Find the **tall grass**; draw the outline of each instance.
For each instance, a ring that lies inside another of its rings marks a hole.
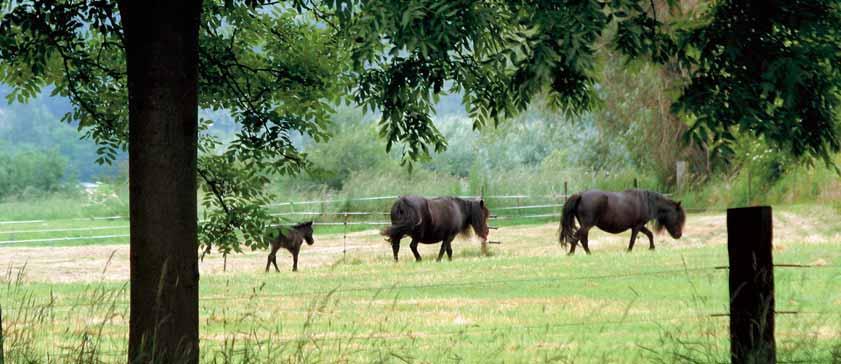
[[[719,363],[728,357],[726,318],[710,318],[709,313],[726,312],[726,273],[711,268],[726,256],[716,245],[697,249],[660,251],[656,254],[629,254],[605,251],[589,257],[515,256],[502,250],[492,257],[476,257],[476,250],[464,250],[453,263],[404,263],[400,264],[363,257],[365,264],[341,264],[310,270],[302,274],[230,274],[202,277],[200,312],[202,363],[432,362],[457,361],[463,362],[670,363]],[[120,282],[52,284],[25,282],[25,267],[10,267],[0,279],[8,363],[125,363],[128,318],[126,285]],[[834,304],[840,298],[834,284],[838,268],[828,266],[823,269],[779,271],[776,278],[779,310],[827,311],[819,315],[777,316],[778,350],[780,360],[816,363],[839,363],[841,348],[841,319]],[[809,261],[820,255],[834,262],[841,256],[830,247],[803,244],[778,253],[785,261]],[[648,275],[644,272],[685,268],[711,267],[703,272],[686,269],[686,273]],[[592,274],[592,279],[574,279]]]
[[[0,221],[19,220],[47,220],[73,218],[81,218],[99,216],[128,216],[128,190],[126,184],[103,184],[95,191],[89,193],[79,189],[74,189],[28,197],[22,196],[11,198],[0,202]]]
[[[765,204],[795,204],[818,203],[835,206],[841,212],[841,178],[833,168],[823,165],[808,166],[804,165],[793,165],[775,180],[768,180],[762,170],[758,170],[749,166],[739,169],[735,174],[719,176],[699,186],[692,186],[680,195],[686,207],[719,208]],[[836,165],[841,165],[841,154],[835,157]]]

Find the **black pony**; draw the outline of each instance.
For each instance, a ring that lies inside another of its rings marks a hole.
[[[560,244],[570,243],[571,247],[568,254],[573,255],[579,240],[586,253],[590,254],[588,243],[588,231],[595,226],[606,232],[617,234],[632,229],[628,251],[632,251],[637,235],[641,230],[648,238],[651,250],[655,249],[652,232],[645,227],[646,223],[653,220],[655,224],[655,230],[660,231],[665,227],[671,236],[677,240],[681,237],[685,219],[685,213],[679,202],[673,201],[656,192],[636,189],[619,192],[607,192],[596,190],[590,190],[570,196],[564,205],[561,220]],[[579,230],[575,228],[575,221],[576,217],[581,226]]]
[[[410,247],[416,260],[420,261],[421,257],[417,249],[418,243],[431,244],[442,242],[441,248],[437,260],[441,260],[445,251],[450,261],[452,257],[451,241],[459,234],[470,234],[470,227],[482,240],[483,248],[487,243],[488,231],[487,220],[490,214],[483,200],[462,199],[455,197],[444,197],[429,199],[418,196],[402,196],[393,204],[390,215],[392,225],[381,232],[392,245],[394,260],[398,261],[398,253],[400,246],[400,240],[407,235],[411,237]]]
[[[282,227],[278,229],[277,234],[270,239],[271,251],[268,256],[268,259],[265,271],[268,272],[272,263],[278,273],[280,271],[276,262],[276,253],[281,247],[286,249],[293,255],[293,271],[297,271],[298,255],[304,240],[310,245],[314,244],[313,233],[313,222],[309,221],[295,225],[291,227]]]

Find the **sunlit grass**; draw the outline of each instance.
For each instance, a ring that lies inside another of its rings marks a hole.
[[[500,249],[491,257],[476,257],[468,248],[460,249],[454,261],[439,263],[357,258],[296,273],[230,273],[202,277],[200,305],[202,362],[403,362],[535,362],[616,363],[689,362],[676,359],[685,356],[706,363],[728,361],[727,319],[709,315],[727,312],[727,271],[713,268],[726,263],[726,251],[719,245],[691,249],[673,249],[627,254],[618,249],[602,249],[591,256],[565,257],[561,251],[544,256],[520,256]],[[124,362],[127,324],[128,293],[124,282],[53,284],[19,281],[13,268],[6,273],[1,291],[7,344],[15,347],[6,354],[9,363],[62,361],[85,353],[91,362]],[[841,250],[839,245],[793,244],[774,254],[777,262],[810,263],[820,259],[826,265],[809,269],[776,269],[777,311],[800,311],[799,315],[777,315],[777,339],[781,359],[831,364],[841,339],[841,290]]]

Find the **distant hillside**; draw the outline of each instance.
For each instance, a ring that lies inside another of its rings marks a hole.
[[[9,104],[6,99],[10,89],[0,86],[0,137],[0,152],[13,155],[16,151],[31,150],[46,152],[55,151],[67,159],[67,165],[64,174],[67,179],[74,180],[89,181],[119,174],[121,162],[127,158],[123,152],[113,166],[100,166],[95,163],[97,147],[93,141],[80,139],[81,135],[74,124],[68,124],[60,121],[63,115],[71,110],[70,102],[61,97],[51,97],[48,90],[26,104],[15,103]]]

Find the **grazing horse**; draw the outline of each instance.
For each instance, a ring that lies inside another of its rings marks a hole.
[[[277,236],[270,239],[271,251],[268,256],[268,259],[265,271],[268,272],[272,263],[278,273],[279,269],[276,260],[276,253],[281,247],[287,250],[292,254],[293,260],[293,271],[297,271],[298,255],[304,240],[310,245],[314,244],[313,233],[313,222],[309,221],[295,225],[290,228],[286,227],[281,227],[277,232]]]
[[[487,220],[490,214],[483,200],[462,199],[455,197],[442,197],[430,199],[418,196],[402,196],[393,204],[390,215],[392,225],[381,232],[392,245],[394,260],[398,261],[398,253],[400,246],[400,240],[407,235],[411,237],[410,247],[417,262],[422,259],[417,249],[418,243],[431,244],[442,242],[437,261],[441,260],[445,251],[450,261],[452,257],[451,243],[457,234],[470,234],[470,227],[481,238],[483,248],[487,242],[489,230]]]
[[[685,219],[685,213],[679,201],[675,202],[656,192],[636,189],[632,189],[621,192],[607,192],[596,190],[590,190],[570,196],[563,207],[561,222],[561,229],[559,241],[562,245],[571,244],[568,255],[573,255],[579,240],[586,253],[590,254],[588,243],[588,232],[594,226],[604,231],[615,234],[631,229],[631,237],[628,249],[629,253],[633,248],[638,232],[642,232],[648,237],[651,250],[655,249],[652,232],[644,226],[652,219],[655,223],[655,230],[661,232],[664,226],[671,236],[677,240],[681,237]],[[576,217],[581,226],[576,230],[575,223]]]

